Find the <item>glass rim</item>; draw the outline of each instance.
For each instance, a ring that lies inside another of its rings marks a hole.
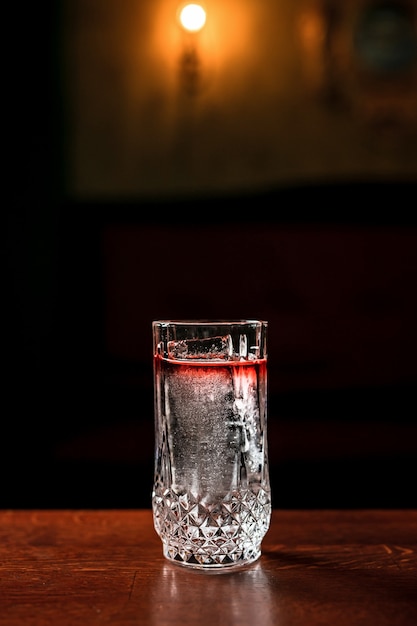
[[[183,326],[217,326],[221,325],[228,326],[237,325],[235,326],[252,325],[268,325],[267,320],[255,319],[229,319],[218,320],[210,319],[159,319],[151,321],[153,325],[159,325],[166,326],[170,325]]]

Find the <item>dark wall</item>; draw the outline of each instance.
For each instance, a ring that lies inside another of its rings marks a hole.
[[[267,190],[261,193],[159,201],[137,198],[123,202],[80,202],[66,197],[65,127],[57,57],[56,31],[48,25],[56,9],[45,6],[27,17],[21,37],[27,44],[27,54],[16,57],[12,74],[5,151],[8,156],[4,201],[3,366],[3,400],[0,463],[3,479],[0,507],[149,507],[153,459],[153,423],[151,321],[157,317],[262,317],[270,323],[270,371],[269,436],[274,505],[280,507],[417,506],[414,481],[417,459],[416,391],[417,307],[417,223],[415,217],[416,181],[384,183],[358,180]]]
[[[151,321],[156,318],[204,317],[223,318],[257,317],[269,320],[269,445],[275,507],[415,506],[415,494],[411,486],[416,463],[417,301],[417,227],[400,209],[388,219],[358,206],[355,199],[371,191],[354,183],[347,185],[275,191],[267,194],[158,203],[80,204],[62,200],[43,206],[17,207],[11,213],[9,237],[6,341],[5,434],[1,442],[3,474],[9,477],[2,494],[2,506],[80,507],[150,506],[153,454],[153,415]],[[401,207],[401,197],[416,191],[410,185],[372,188],[382,205],[389,196]],[[300,207],[322,207],[307,217]],[[344,212],[334,216],[333,207],[341,205]]]

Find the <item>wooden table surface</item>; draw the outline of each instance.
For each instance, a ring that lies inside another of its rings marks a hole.
[[[128,626],[139,624],[154,625],[319,626],[417,626],[417,510],[311,511],[274,510],[270,529],[263,543],[263,555],[249,568],[216,574],[187,569],[164,560],[160,540],[154,531],[151,510],[29,510],[2,510],[0,514],[0,624],[5,626],[82,625],[110,624]]]

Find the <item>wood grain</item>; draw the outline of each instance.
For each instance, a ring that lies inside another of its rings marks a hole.
[[[173,625],[300,626],[413,626],[417,623],[417,510],[360,511],[274,511],[271,527],[263,543],[263,553],[259,561],[248,568],[219,574],[208,574],[171,564],[163,558],[160,541],[154,530],[150,510],[33,510],[23,511],[0,510],[0,624],[6,626],[81,625],[110,624],[130,626],[134,624]]]

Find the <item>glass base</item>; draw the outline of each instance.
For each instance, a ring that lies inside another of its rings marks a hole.
[[[163,543],[163,555],[170,562],[184,567],[208,571],[221,571],[244,567],[250,565],[259,559],[261,555],[260,548],[248,550],[246,553],[236,555],[218,552],[212,554],[201,551],[197,553],[191,553]]]

